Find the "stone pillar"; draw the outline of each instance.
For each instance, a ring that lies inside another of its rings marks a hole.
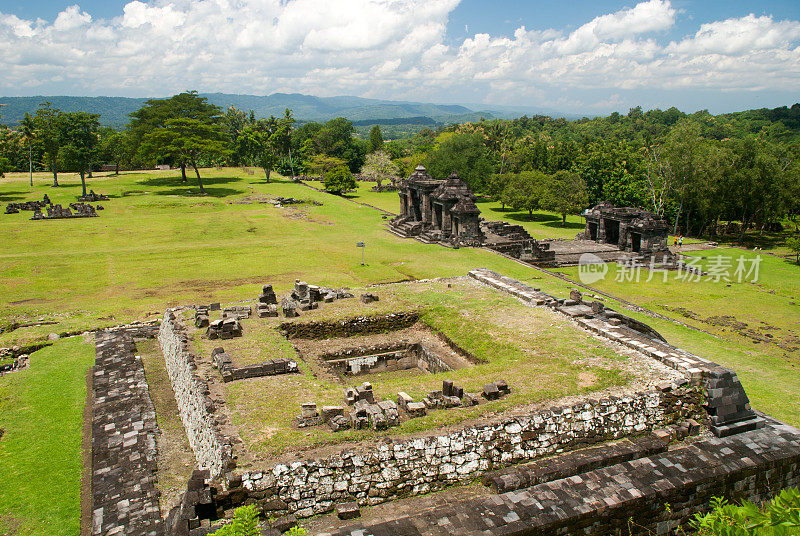
[[[442,223],[442,230],[445,236],[450,236],[452,233],[452,221],[450,209],[453,207],[449,204],[443,204]]]
[[[422,194],[422,218],[424,223],[429,224],[432,222],[432,206],[430,196],[430,192],[424,191]]]

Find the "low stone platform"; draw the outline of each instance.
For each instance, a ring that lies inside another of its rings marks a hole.
[[[156,438],[159,433],[153,404],[151,400],[141,358],[135,355],[133,336],[146,334],[131,330],[98,332],[96,344],[96,363],[93,369],[92,463],[91,490],[92,535],[160,536],[165,533],[159,508],[159,492],[156,488],[157,457]],[[152,336],[153,328],[148,326],[146,336]]]
[[[482,498],[472,499],[370,525],[354,524],[332,533],[320,533],[319,536],[448,536],[543,535],[582,534],[590,536],[621,533],[665,535],[706,506],[711,497],[722,495],[735,499],[761,501],[769,498],[779,489],[800,484],[800,430],[771,420],[766,427],[724,438],[709,438],[686,447],[610,466],[527,488]]]

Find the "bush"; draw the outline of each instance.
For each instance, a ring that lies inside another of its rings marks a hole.
[[[725,498],[715,498],[711,500],[712,511],[706,514],[696,514],[695,518],[691,523],[691,528],[697,531],[697,536],[778,536],[800,534],[800,490],[796,488],[787,488],[779,493],[774,499],[760,508],[752,502],[744,501],[741,506],[730,504]]]
[[[345,191],[355,189],[357,186],[354,176],[346,166],[337,166],[325,174],[324,181],[325,189],[330,192],[340,194]]]
[[[236,509],[234,513],[234,517],[231,522],[214,532],[209,536],[260,536],[260,530],[258,524],[258,512],[255,505],[248,505]]]

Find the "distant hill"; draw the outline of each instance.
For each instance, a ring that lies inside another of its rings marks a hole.
[[[346,96],[336,97],[317,97],[308,95],[279,93],[263,96],[211,93],[203,94],[210,102],[224,108],[231,106],[247,111],[253,110],[258,117],[280,116],[286,108],[292,109],[296,118],[301,121],[324,121],[337,117],[344,117],[360,125],[385,124],[423,124],[432,126],[478,120],[482,117],[488,119],[496,117],[491,111],[477,111],[461,105],[446,105],[401,101],[393,101]],[[0,97],[0,104],[7,105],[0,108],[1,122],[12,127],[18,125],[26,112],[34,113],[41,102],[49,101],[56,108],[66,111],[83,111],[101,114],[101,124],[118,128],[124,127],[128,122],[130,113],[140,108],[149,99],[143,98],[107,97],[40,96],[28,97]],[[498,116],[514,115],[505,110]]]

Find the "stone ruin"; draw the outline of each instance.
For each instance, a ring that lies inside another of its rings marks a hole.
[[[324,406],[321,413],[317,411],[317,403],[310,402],[302,404],[302,410],[298,420],[298,426],[302,428],[327,423],[333,432],[351,429],[369,429],[380,431],[400,425],[401,411],[410,419],[426,416],[428,410],[475,406],[481,404],[481,397],[487,401],[496,400],[510,392],[507,382],[501,380],[486,385],[481,393],[467,393],[452,381],[444,379],[441,390],[432,391],[419,402],[415,402],[412,397],[402,391],[398,393],[397,400],[376,400],[371,383],[365,382],[355,387],[348,387],[345,392],[345,402],[351,409],[347,411],[345,406]]]
[[[277,302],[277,298],[273,290],[272,285],[264,285],[262,288],[262,294],[259,296],[257,306],[257,315],[259,318],[270,317],[278,317]]]
[[[109,201],[109,196],[101,194],[97,194],[91,189],[88,195],[79,197],[78,201],[86,203],[95,203],[99,201]]]
[[[630,207],[617,207],[607,202],[602,202],[584,213],[586,224],[585,230],[578,234],[576,238],[617,246],[620,250],[635,253],[645,257],[656,256],[672,257],[667,245],[668,225],[666,221],[651,212],[641,209]]]
[[[222,317],[225,318],[231,317],[240,320],[249,318],[252,314],[252,307],[248,305],[249,306],[231,306],[227,307],[222,310]]]
[[[44,194],[42,201],[34,201],[16,202],[8,203],[5,210],[5,214],[15,214],[21,211],[39,211],[46,206],[51,205],[51,202],[48,195]]]
[[[299,369],[296,361],[284,358],[280,358],[268,360],[262,363],[245,365],[241,367],[235,367],[230,356],[225,351],[223,347],[217,347],[211,352],[212,363],[220,372],[223,382],[228,382],[242,379],[285,374],[292,373],[298,373]]]
[[[330,303],[339,299],[353,298],[353,294],[347,288],[337,289],[315,285],[311,285],[296,278],[294,287],[289,296],[284,297],[280,303],[280,309],[286,318],[293,318],[299,316],[301,311],[306,311],[319,308],[319,302]],[[277,300],[270,284],[263,287],[262,295],[259,299],[260,304],[262,298],[270,300],[274,299],[277,304]],[[262,308],[271,312],[264,316],[277,316],[277,306],[274,315],[271,308]]]
[[[35,210],[31,220],[57,219],[78,218],[95,217],[99,216],[98,215],[94,206],[84,203],[71,203],[68,208],[64,208],[59,204],[51,205],[46,208],[46,215],[42,213],[39,209]]]
[[[403,238],[414,237],[425,243],[435,243],[455,247],[467,246],[476,247],[488,247],[527,262],[550,263],[554,257],[545,245],[533,239],[523,227],[500,221],[484,221],[475,203],[476,196],[454,171],[446,180],[434,180],[420,164],[407,179],[398,181],[401,213],[390,221],[389,231]]]
[[[207,337],[212,340],[217,339],[229,339],[242,336],[242,329],[237,317],[224,317],[224,318],[212,321],[208,325],[206,333]]]

